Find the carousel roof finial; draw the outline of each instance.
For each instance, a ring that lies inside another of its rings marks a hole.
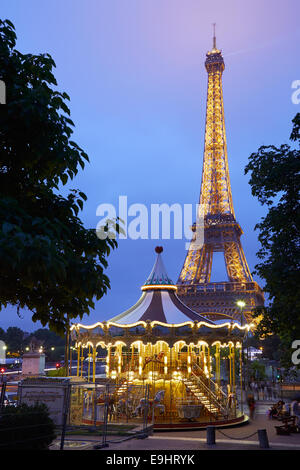
[[[157,253],[157,257],[151,273],[142,287],[142,291],[148,289],[151,287],[158,287],[160,286],[169,289],[176,290],[177,288],[173,282],[168,276],[164,265],[161,256],[160,256],[163,251],[163,246],[155,246],[155,252]]]

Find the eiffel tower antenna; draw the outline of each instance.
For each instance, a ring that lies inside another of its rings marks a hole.
[[[213,23],[213,49],[216,49],[216,23]]]
[[[233,205],[228,164],[222,83],[222,76],[225,66],[221,51],[216,48],[215,22],[213,28],[213,49],[207,53],[205,64],[208,76],[205,135],[202,177],[199,205],[202,219],[196,221],[193,227],[193,236],[177,283],[178,295],[184,303],[197,312],[215,319],[222,315],[239,320],[241,316],[237,301],[245,302],[244,314],[247,321],[251,319],[251,309],[264,304],[263,291],[253,279],[247,263],[240,239],[243,232],[235,217]],[[211,276],[213,256],[217,252],[223,252],[227,275],[227,279],[221,282],[211,282]],[[201,242],[196,238],[200,234]]]

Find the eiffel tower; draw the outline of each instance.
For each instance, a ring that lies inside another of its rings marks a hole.
[[[214,31],[212,51],[207,52],[205,66],[208,73],[208,82],[204,152],[202,178],[199,206],[202,213],[201,224],[198,220],[192,227],[193,235],[186,258],[177,283],[177,294],[182,301],[195,311],[208,316],[214,320],[226,317],[230,317],[239,320],[251,321],[251,310],[256,306],[263,305],[264,301],[263,291],[253,279],[247,263],[240,239],[243,232],[235,217],[233,205],[229,174],[224,116],[222,84],[222,76],[225,66],[221,51],[217,49],[215,31]],[[223,252],[228,278],[225,282],[210,282],[213,256],[214,252]],[[203,242],[199,244],[199,235],[202,227]],[[245,304],[242,310],[236,303],[241,300]]]

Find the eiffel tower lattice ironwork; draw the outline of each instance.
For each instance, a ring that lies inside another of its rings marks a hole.
[[[202,314],[209,314],[211,319],[216,319],[225,315],[241,321],[241,311],[236,302],[241,300],[246,304],[243,311],[244,317],[247,321],[251,321],[251,311],[255,306],[263,305],[264,301],[263,291],[253,279],[246,260],[240,239],[243,232],[235,217],[233,206],[229,174],[224,116],[222,84],[222,76],[225,66],[221,51],[216,48],[216,39],[214,34],[212,50],[207,53],[205,64],[208,76],[205,140],[202,179],[199,206],[202,212],[203,243],[199,245],[196,234],[199,229],[197,221],[193,226],[194,235],[191,241],[186,258],[177,283],[178,295],[182,301],[194,310]],[[213,252],[223,252],[228,278],[226,282],[210,282],[213,256]]]

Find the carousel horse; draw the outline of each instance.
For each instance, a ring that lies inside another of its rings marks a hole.
[[[107,409],[108,417],[109,421],[112,421],[116,414],[117,408],[116,398],[114,396],[110,396],[108,399],[107,404]]]
[[[162,403],[160,402],[164,400],[165,390],[158,391],[154,398],[153,403],[153,407],[154,409],[157,408],[159,409],[160,414],[164,414],[165,410],[165,405]]]
[[[123,397],[119,399],[117,406],[117,414],[120,415],[126,415],[130,416],[132,414],[133,410],[133,401],[131,397],[130,396],[127,400]]]
[[[163,362],[162,360],[165,354],[164,352],[160,352],[159,354],[154,354],[154,356],[150,356],[145,358],[145,362],[143,368],[144,369],[147,364],[151,362],[163,364]]]
[[[149,400],[149,407],[154,411],[156,408],[159,409],[160,414],[163,414],[165,411],[165,406],[160,402],[164,400],[165,390],[160,390],[162,391],[157,392],[153,400]],[[147,405],[147,401],[145,398],[141,398],[139,404],[136,408],[133,413],[134,416],[141,415],[144,413]]]

